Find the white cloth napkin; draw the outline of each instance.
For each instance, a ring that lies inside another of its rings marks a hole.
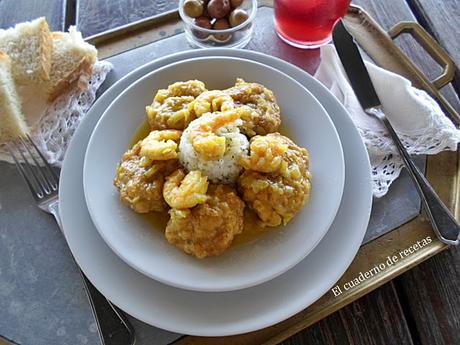
[[[97,91],[113,67],[111,63],[106,61],[97,61],[93,67],[93,73],[86,89],[75,88],[57,98],[52,104],[43,104],[37,107],[32,108],[26,107],[28,111],[24,112],[25,119],[31,128],[31,137],[40,150],[44,155],[49,163],[61,167],[64,155],[72,136],[78,125],[95,100]],[[8,152],[0,144],[0,161],[5,161],[13,163],[12,159]]]
[[[395,129],[410,154],[436,154],[444,150],[451,150],[455,151],[460,140],[460,132],[444,114],[437,103],[427,93],[412,86],[410,81],[396,74],[376,66],[369,62],[365,62],[375,88],[385,110],[386,115]],[[361,107],[347,78],[334,46],[328,45],[321,48],[321,62],[315,76],[320,81],[330,90],[347,109],[367,148],[372,168],[373,190],[375,197],[381,197],[386,194],[391,184],[399,175],[403,166],[402,160],[385,127],[375,118],[367,115]]]

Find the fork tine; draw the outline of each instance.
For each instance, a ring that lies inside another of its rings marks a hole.
[[[33,179],[37,192],[37,196],[40,198],[44,197],[45,195],[49,193],[49,189],[45,186],[43,184],[36,173],[33,164],[28,160],[30,159],[26,156],[25,152],[20,146],[21,141],[16,140],[16,141],[12,142],[16,145],[17,150],[22,158],[23,162],[22,166],[26,168],[24,170],[31,183]]]
[[[14,141],[14,149],[12,143],[7,143],[6,146],[7,149],[14,161],[18,170],[25,181],[30,191],[35,199],[39,199],[43,197],[43,193],[41,191],[33,181],[29,177],[28,175],[35,176],[30,170],[30,166],[28,167],[29,171],[28,173],[23,165],[20,163],[18,158],[14,151],[19,151],[24,160],[25,158],[18,146]]]
[[[36,168],[35,170],[37,173],[37,179],[41,180],[41,185],[46,194],[50,194],[53,189],[54,189],[52,184],[47,177],[44,170],[43,164],[40,164],[31,148],[31,144],[27,142],[25,138],[21,137],[19,139],[22,144],[25,148],[29,154]]]
[[[28,145],[27,144],[22,137],[19,137],[18,140],[22,145],[22,146],[29,155],[31,161],[26,162],[31,165],[31,170],[33,170],[36,178],[41,188],[44,192],[46,194],[52,193],[51,192],[51,187],[49,183],[43,173],[40,165],[35,156]]]
[[[51,167],[46,159],[33,141],[27,133],[26,137],[35,150],[36,152],[40,157],[44,165],[45,169],[48,173],[48,178],[49,176],[52,180],[52,186],[53,190],[57,190],[58,189],[59,181],[59,177],[54,171]]]

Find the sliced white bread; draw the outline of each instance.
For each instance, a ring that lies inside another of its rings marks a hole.
[[[70,27],[69,33],[59,32],[52,32],[53,46],[53,52],[51,58],[51,66],[50,79],[47,83],[49,96],[49,101],[53,101],[58,96],[80,81],[86,82],[91,77],[92,71],[92,66],[97,60],[97,49],[83,40],[81,33],[77,31],[75,27]]]
[[[51,58],[53,47],[53,42],[49,28],[45,18],[41,17],[32,21],[18,24],[13,28],[5,30],[0,30],[0,50],[7,54],[12,59],[12,72],[16,83],[41,82],[49,80],[51,64]]]
[[[0,144],[11,140],[19,136],[27,134],[29,130],[21,112],[21,102],[18,96],[12,74],[12,60],[4,53],[0,52]]]

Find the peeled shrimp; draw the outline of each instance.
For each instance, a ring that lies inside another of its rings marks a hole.
[[[226,141],[225,137],[217,135],[216,132],[223,127],[232,124],[240,118],[240,112],[233,110],[229,110],[224,112],[209,113],[202,116],[194,126],[190,129],[190,140],[196,152],[202,159],[209,160],[216,160],[222,158],[226,149]]]
[[[201,94],[192,102],[190,106],[193,110],[196,116],[199,117],[205,113],[211,112],[224,111],[230,110],[234,108],[234,102],[232,97],[224,92],[220,90],[213,90],[211,91],[206,91]]]
[[[183,132],[179,130],[155,130],[150,132],[148,136],[141,141],[140,145],[141,147],[140,152],[140,156],[146,157],[152,161],[157,160],[166,160],[173,159],[177,158],[177,142],[180,138]]]
[[[207,181],[207,177],[202,175],[199,170],[191,171],[186,175],[180,168],[166,178],[163,189],[163,197],[170,207],[177,209],[185,209],[194,207],[198,204],[206,202],[207,198],[207,191],[209,182]]]
[[[240,164],[246,169],[267,173],[271,173],[279,171],[281,169],[284,162],[283,157],[288,150],[288,145],[282,136],[278,135],[269,135],[267,136],[256,136],[251,139],[250,146],[250,155],[245,157],[241,157]]]

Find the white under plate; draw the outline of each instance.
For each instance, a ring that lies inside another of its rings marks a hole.
[[[135,269],[156,280],[180,288],[199,291],[228,291],[251,287],[274,278],[290,269],[308,255],[327,232],[334,219],[340,205],[344,182],[344,158],[338,134],[326,111],[309,91],[289,76],[263,64],[241,58],[212,56],[184,60],[168,65],[149,73],[125,89],[108,107],[95,127],[86,151],[83,174],[83,181],[86,201],[91,218],[102,237],[112,250]],[[282,122],[290,137],[299,145],[308,149],[310,157],[310,170],[312,174],[312,190],[309,202],[286,226],[281,226],[269,232],[255,241],[231,247],[222,256],[200,260],[186,254],[168,243],[164,235],[164,228],[153,229],[154,225],[122,203],[113,182],[118,162],[132,141],[133,135],[142,123],[146,121],[145,106],[151,102],[155,91],[177,81],[198,79],[204,82],[208,89],[224,89],[233,86],[237,77],[242,77],[247,81],[261,83],[273,91],[282,111]]]
[[[326,88],[305,72],[279,59],[252,51],[228,49],[188,51],[168,56],[143,66],[119,81],[101,96],[83,120],[73,138],[65,159],[61,177],[60,192],[60,209],[65,235],[77,262],[91,281],[108,299],[133,316],[149,324],[178,333],[207,336],[221,336],[249,332],[275,324],[295,314],[310,305],[330,289],[351,263],[362,242],[368,223],[371,211],[372,193],[368,155],[357,131],[345,110]],[[209,55],[218,56],[233,56],[254,60],[276,68],[291,76],[313,93],[327,111],[333,121],[341,139],[345,161],[345,186],[341,204],[335,220],[324,238],[310,254],[293,268],[280,276],[263,284],[251,288],[230,292],[194,292],[171,287],[151,279],[133,269],[111,251],[99,235],[92,222],[85,203],[82,174],[84,154],[92,131],[99,118],[111,102],[129,85],[151,71],[171,63],[189,58]]]

